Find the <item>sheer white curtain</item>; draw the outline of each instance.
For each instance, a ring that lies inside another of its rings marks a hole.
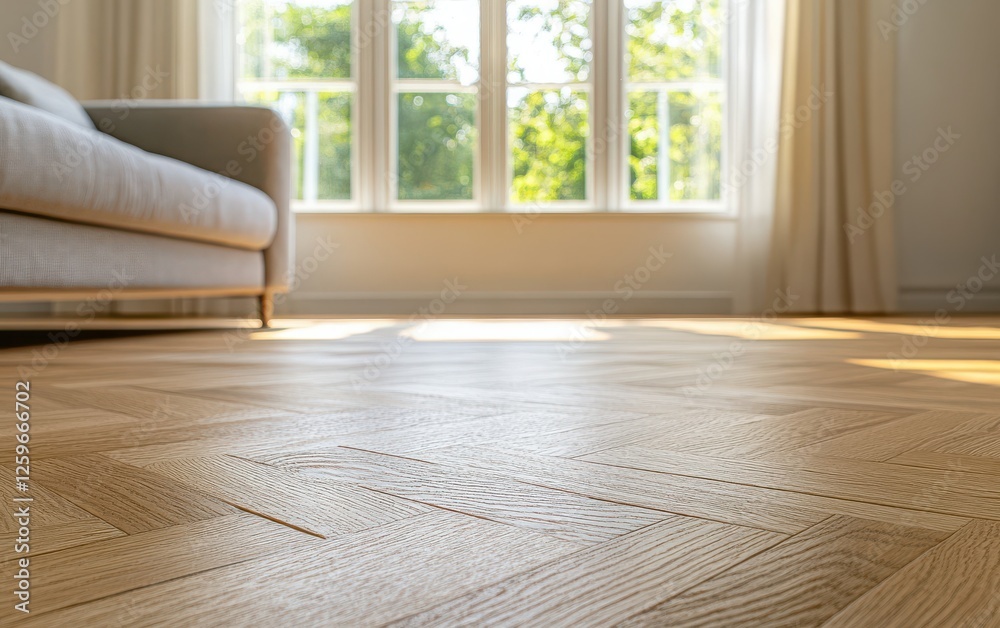
[[[201,100],[220,102],[231,102],[236,99],[237,21],[235,5],[237,0],[199,0],[199,22],[198,26],[199,46],[199,55],[198,64],[199,72],[198,95]]]
[[[739,211],[739,235],[733,308],[740,314],[758,314],[771,306],[775,296],[769,293],[768,267],[771,253],[779,142],[781,134],[781,96],[785,18],[785,0],[731,0],[728,18],[732,44],[730,68],[733,75],[730,103],[733,119],[731,142],[731,162],[725,188]]]

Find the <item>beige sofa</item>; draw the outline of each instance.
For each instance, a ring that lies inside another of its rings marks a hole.
[[[162,102],[85,104],[87,119],[48,104],[60,99],[43,95],[42,102],[0,96],[0,301],[82,300],[100,294],[118,299],[245,296],[259,296],[263,323],[269,324],[274,294],[288,291],[292,266],[293,225],[289,207],[289,131],[281,119],[269,109]],[[5,92],[0,74],[0,95]]]

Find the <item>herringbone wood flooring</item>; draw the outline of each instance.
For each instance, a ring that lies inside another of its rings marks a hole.
[[[31,614],[16,613],[6,592],[0,624],[35,626],[367,626],[371,625],[570,626],[1000,626],[1000,319],[960,319],[945,327],[924,326],[914,319],[789,319],[769,323],[732,319],[622,319],[594,326],[584,321],[291,321],[288,329],[167,333],[0,350],[5,405],[13,406],[15,381],[31,380]],[[12,421],[4,419],[1,491],[9,508],[15,495]],[[17,525],[9,516],[0,521],[6,581],[15,573]]]

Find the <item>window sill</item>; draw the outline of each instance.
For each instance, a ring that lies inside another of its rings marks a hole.
[[[695,220],[710,220],[733,221],[738,219],[737,213],[730,209],[710,209],[698,210],[690,209],[632,208],[621,210],[599,210],[580,207],[547,207],[543,209],[531,206],[509,208],[501,210],[488,210],[463,208],[450,208],[445,205],[428,204],[417,207],[382,209],[361,209],[355,206],[334,204],[301,204],[293,203],[293,212],[297,214],[325,214],[371,216],[398,216],[459,215],[463,216],[484,215],[497,216],[501,215],[537,217],[541,216],[592,217],[609,217],[613,216],[650,217]]]

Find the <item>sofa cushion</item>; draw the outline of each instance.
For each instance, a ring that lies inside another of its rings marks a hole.
[[[16,68],[0,61],[0,96],[8,98],[43,110],[89,129],[95,128],[92,120],[77,100],[62,88],[33,73]]]
[[[146,152],[97,131],[85,129],[11,100],[0,99],[0,208],[64,220],[220,244],[250,250],[263,250],[272,242],[276,231],[277,210],[272,199],[256,188],[176,160]]]

